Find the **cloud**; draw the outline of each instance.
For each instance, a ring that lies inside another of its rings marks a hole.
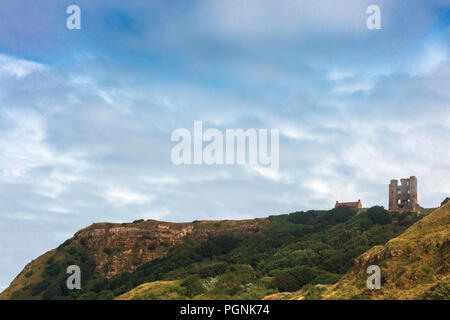
[[[353,73],[348,71],[342,71],[332,70],[332,71],[328,73],[327,78],[332,81],[337,81],[345,79],[353,76]]]
[[[337,6],[331,1],[322,1],[313,7],[306,1],[297,1],[287,0],[275,1],[239,0],[223,1],[215,0],[206,2],[198,1],[197,13],[202,19],[206,18],[210,26],[209,30],[216,31],[239,38],[269,38],[275,35],[279,37],[281,33],[286,37],[305,36],[328,27],[331,32],[353,31],[358,29],[359,25],[365,21],[365,6],[364,1],[346,1]]]
[[[4,55],[0,54],[0,76],[12,76],[18,79],[25,77],[31,73],[42,70],[44,67],[43,65],[35,62],[19,59],[15,59],[11,57]]]
[[[423,75],[428,74],[443,64],[448,58],[447,47],[437,44],[434,45],[426,45],[424,49],[424,53],[422,55],[418,60],[417,64],[411,68],[411,74],[416,75]]]
[[[120,187],[109,186],[104,194],[105,200],[113,204],[123,205],[136,204],[141,204],[150,203],[151,199],[150,195],[144,195],[135,191],[130,190]]]
[[[381,1],[383,30],[371,32],[365,28],[366,1],[321,2],[313,7],[309,1],[241,1],[143,2],[130,4],[122,1],[110,1],[107,7],[91,1],[80,1],[84,17],[97,17],[86,21],[78,34],[64,29],[64,4],[44,1],[30,7],[19,1],[7,0],[0,5],[5,27],[0,30],[0,119],[0,251],[2,258],[0,285],[7,284],[27,262],[50,248],[55,247],[80,228],[98,221],[124,222],[141,218],[180,221],[207,219],[241,219],[302,210],[331,208],[335,202],[361,199],[364,205],[387,204],[387,185],[390,179],[416,175],[419,180],[419,202],[426,207],[436,206],[450,191],[449,178],[450,104],[448,46],[443,35],[448,35],[448,24],[442,23],[434,7],[437,1],[408,3]],[[205,127],[220,129],[251,128],[280,129],[280,171],[246,166],[175,166],[170,162],[171,132],[180,127],[192,130],[194,120],[203,120]],[[37,16],[36,24],[23,24],[30,16]],[[22,18],[11,13],[21,8]]]

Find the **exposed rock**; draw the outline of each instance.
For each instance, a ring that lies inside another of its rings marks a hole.
[[[384,248],[382,251],[375,254],[366,254],[362,256],[355,260],[354,269],[356,272],[369,265],[374,264],[375,264],[388,258],[394,257],[398,257],[404,252],[400,249],[392,249]]]
[[[95,224],[76,233],[74,237],[75,244],[85,249],[96,251],[94,258],[96,265],[96,271],[103,274],[108,278],[123,272],[134,272],[138,266],[154,259],[163,257],[170,247],[183,243],[183,239],[188,235],[199,241],[205,241],[211,236],[216,236],[222,234],[242,234],[259,232],[266,223],[266,219],[256,219],[252,220],[232,221],[202,221],[191,223],[179,223],[145,222],[137,224]]]

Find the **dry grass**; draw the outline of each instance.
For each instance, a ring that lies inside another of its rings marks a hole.
[[[450,248],[449,244],[450,238],[450,203],[445,206],[436,210],[416,223],[399,236],[389,241],[386,245],[373,247],[358,258],[368,262],[359,268],[355,268],[348,273],[335,285],[329,289],[324,298],[330,299],[420,299],[425,292],[438,283],[448,283],[450,279]],[[375,264],[380,266],[384,282],[380,290],[369,291],[366,287],[367,276],[365,270],[368,264]],[[391,256],[390,252],[397,252],[397,255]]]

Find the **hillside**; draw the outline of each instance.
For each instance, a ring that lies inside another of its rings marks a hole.
[[[266,219],[235,221],[201,221],[190,223],[171,223],[152,220],[138,220],[132,223],[115,224],[111,223],[97,223],[81,230],[57,248],[50,251],[29,263],[5,291],[0,294],[0,299],[36,299],[43,298],[46,291],[51,287],[52,281],[59,277],[58,281],[62,283],[65,276],[64,269],[69,265],[75,264],[82,267],[83,280],[92,280],[91,278],[109,279],[114,276],[123,273],[130,273],[134,271],[140,266],[150,261],[164,257],[173,247],[182,243],[184,238],[189,237],[198,241],[206,241],[210,236],[256,233],[268,223]],[[56,290],[60,294],[67,293]],[[65,291],[62,285],[61,291]]]
[[[355,260],[354,267],[336,285],[330,286],[328,291],[323,295],[327,299],[450,299],[450,202],[414,224],[399,236],[389,241],[385,245],[373,247]],[[367,266],[373,264],[378,265],[382,271],[382,282],[381,289],[369,291],[366,287],[367,276],[365,272]]]
[[[421,218],[413,213],[391,213],[377,206],[359,214],[354,210],[345,207],[326,211],[297,212],[260,219],[236,221],[198,221],[190,223],[170,223],[151,220],[120,224],[99,223],[81,230],[59,247],[32,261],[0,296],[0,299],[230,299],[295,298],[301,288],[312,299],[320,298],[326,289],[339,288],[335,284],[350,270],[355,270],[354,261],[364,253],[390,246],[391,240],[399,236]],[[82,270],[82,290],[69,291],[65,286],[66,267],[72,264],[78,264]],[[429,221],[434,213],[421,221]],[[437,226],[444,222],[432,220]]]

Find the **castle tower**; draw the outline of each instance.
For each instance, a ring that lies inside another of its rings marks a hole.
[[[416,212],[420,209],[417,200],[417,178],[414,176],[412,176],[408,179],[400,179],[401,183],[402,184],[398,185],[398,180],[392,179],[389,185],[389,210],[396,211],[409,211]]]

